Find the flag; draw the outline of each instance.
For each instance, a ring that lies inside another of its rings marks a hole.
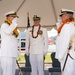
[[[27,14],[27,28],[30,27],[30,22],[29,15],[29,11]]]

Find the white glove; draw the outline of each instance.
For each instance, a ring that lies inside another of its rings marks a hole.
[[[58,22],[56,24],[57,28],[59,28],[61,24]]]
[[[62,22],[62,20],[60,16],[58,16],[58,19],[56,24],[57,28],[59,28]]]
[[[29,56],[29,52],[27,51],[25,51],[25,53],[28,57]]]
[[[29,53],[24,53],[28,56],[29,56]]]
[[[17,23],[17,17],[12,20],[12,24],[16,25],[15,26],[19,25]]]
[[[48,54],[47,53],[47,51],[44,51],[44,55]]]
[[[17,23],[17,17],[13,19],[12,22],[13,23]]]
[[[62,20],[60,16],[58,16],[58,20],[57,21],[58,23],[62,23]]]

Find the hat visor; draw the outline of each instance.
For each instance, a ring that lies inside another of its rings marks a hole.
[[[61,17],[61,16],[65,14],[60,14],[59,16]]]
[[[20,17],[16,15],[12,15],[12,17],[16,17],[18,18]]]
[[[41,20],[37,18],[33,19],[35,21]]]

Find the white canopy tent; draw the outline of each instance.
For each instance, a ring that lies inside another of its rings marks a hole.
[[[29,12],[30,23],[32,27],[33,23],[32,19],[33,15],[39,15],[41,18],[41,25],[46,27],[49,29],[47,30],[54,28],[52,27],[56,27],[55,23],[56,23],[58,15],[59,15],[62,8],[70,9],[74,11],[75,11],[75,7],[74,9],[75,5],[75,0],[0,0],[0,26],[2,24],[5,19],[4,13],[5,14],[7,12],[14,10],[14,11],[18,10],[17,14],[19,15],[18,23],[18,27],[20,31],[24,31],[27,26],[27,12]]]

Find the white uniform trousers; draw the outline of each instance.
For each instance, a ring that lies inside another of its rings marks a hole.
[[[68,55],[68,57],[65,68],[63,74],[64,75],[75,75],[75,60],[71,59]],[[63,64],[64,64],[62,60],[61,64],[61,68],[63,68]]]
[[[9,57],[1,57],[1,65],[2,73],[1,71],[2,74],[0,75],[15,75],[16,67],[16,58],[11,57],[13,58]]]
[[[44,61],[43,57],[43,54],[30,54],[30,62],[32,70],[32,71],[31,75],[44,75],[44,64],[43,59]]]

